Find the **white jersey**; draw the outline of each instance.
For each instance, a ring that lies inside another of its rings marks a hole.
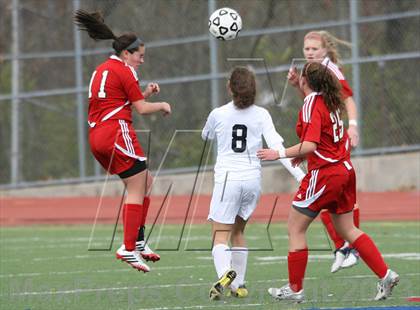
[[[253,105],[245,109],[238,109],[232,101],[224,105],[213,110],[209,115],[202,133],[202,138],[212,140],[217,138],[217,160],[214,168],[215,174],[215,183],[222,183],[228,180],[247,180],[261,177],[261,164],[256,155],[257,151],[262,148],[262,138],[263,136],[269,148],[276,149],[283,149],[283,138],[277,133],[270,115],[266,109]],[[299,181],[305,175],[300,168],[292,168],[289,159],[280,160],[286,167]]]

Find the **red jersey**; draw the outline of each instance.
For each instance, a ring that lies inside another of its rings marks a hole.
[[[327,57],[322,61],[323,66],[328,65],[328,69],[332,72],[339,81],[341,83],[342,87],[341,93],[342,93],[343,100],[347,99],[349,97],[353,96],[353,92],[347,81],[344,76],[340,68]]]
[[[97,67],[92,75],[89,86],[89,98],[88,121],[89,125],[93,128],[97,124],[106,120],[113,119],[124,120],[131,123],[132,119],[131,103],[144,98],[139,85],[137,75],[134,69],[130,66],[122,61],[119,57],[112,55],[109,59]]]
[[[323,97],[318,93],[314,92],[305,97],[303,107],[299,113],[299,117],[296,128],[297,134],[301,142],[308,141],[313,142],[317,144],[317,150],[306,156],[308,163],[308,171],[322,167],[332,163],[337,163],[348,158],[348,139],[347,132],[344,127],[344,123],[340,118],[339,112],[329,112],[324,102]]]

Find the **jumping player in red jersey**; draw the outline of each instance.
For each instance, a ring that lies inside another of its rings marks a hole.
[[[161,257],[152,251],[144,240],[144,230],[150,199],[147,195],[152,183],[152,177],[147,169],[145,156],[132,125],[132,106],[140,114],[148,114],[162,111],[165,115],[171,113],[171,106],[165,102],[148,102],[144,100],[154,94],[159,93],[160,89],[158,83],[149,83],[144,92],[141,91],[136,71],[140,65],[144,63],[145,47],[143,42],[133,33],[126,33],[117,37],[105,23],[100,13],[89,13],[79,9],[75,14],[75,22],[81,30],[87,31],[90,37],[96,40],[113,40],[112,46],[115,52],[110,58],[96,68],[91,77],[89,85],[89,107],[88,111],[89,139],[91,150],[94,156],[109,173],[119,175],[126,188],[127,193],[123,209],[124,243],[116,252],[116,257],[140,271],[147,272],[151,270],[143,260],[156,262]]]
[[[305,35],[304,40],[303,52],[306,60],[309,62],[320,62],[325,65],[328,61],[328,68],[335,76],[339,81],[342,86],[341,93],[349,120],[349,126],[347,131],[349,136],[351,146],[355,148],[358,144],[359,138],[357,126],[357,110],[356,105],[353,99],[353,92],[339,66],[340,60],[340,56],[337,49],[339,44],[350,48],[350,43],[339,39],[335,37],[326,31],[311,31]],[[336,272],[342,268],[348,268],[357,264],[359,257],[357,251],[353,248],[338,234],[333,225],[330,213],[325,209],[320,215],[322,221],[330,237],[333,241],[335,246],[335,256],[334,261],[331,267],[331,272]],[[298,91],[300,95],[303,99],[304,95],[299,86],[299,78],[296,68],[291,68],[288,74],[289,81]],[[357,228],[360,223],[359,209],[356,203],[353,212],[354,223]],[[348,151],[348,159],[350,159],[350,153],[351,149],[349,146]]]
[[[308,163],[308,172],[302,181],[293,201],[288,220],[289,249],[288,260],[289,283],[280,288],[272,288],[268,290],[271,296],[280,300],[290,300],[301,303],[304,299],[303,283],[308,257],[308,250],[306,240],[306,232],[309,226],[322,209],[328,209],[338,233],[351,243],[366,264],[379,278],[375,300],[385,299],[390,296],[393,288],[399,281],[399,276],[387,266],[375,244],[370,237],[354,225],[352,212],[356,197],[356,176],[346,148],[347,140],[347,132],[341,119],[341,113],[345,106],[340,92],[341,86],[339,82],[325,64],[310,62],[304,66],[299,84],[305,95],[304,104],[299,114],[296,131],[301,142],[284,150],[263,149],[258,151],[257,156],[263,160],[276,160],[280,158],[293,158],[292,162],[295,166],[305,159]]]

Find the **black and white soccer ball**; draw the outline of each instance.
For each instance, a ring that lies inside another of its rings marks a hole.
[[[235,39],[242,28],[242,20],[240,15],[234,10],[226,7],[218,9],[212,13],[209,19],[209,29],[210,33],[218,39],[223,40],[231,40]]]

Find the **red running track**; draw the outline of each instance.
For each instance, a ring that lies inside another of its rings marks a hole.
[[[93,223],[96,215],[99,223],[115,223],[121,199],[117,197],[105,197],[101,203],[98,197],[23,198],[3,197],[0,201],[0,226],[11,226],[37,224],[89,224]],[[361,221],[420,221],[420,192],[395,192],[373,193],[362,192],[358,193],[358,201],[361,212]],[[202,195],[191,198],[187,196],[172,196],[164,202],[164,196],[153,196],[147,222],[152,223],[160,211],[157,223],[169,223],[176,224],[183,223],[185,219],[187,223],[205,223],[210,201],[210,195]],[[259,205],[254,214],[252,221],[267,223],[273,212],[273,221],[286,221],[293,194],[280,193],[263,195]]]

